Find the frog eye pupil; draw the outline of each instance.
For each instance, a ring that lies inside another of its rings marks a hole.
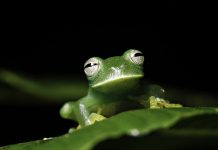
[[[100,60],[96,58],[91,58],[85,62],[84,66],[84,70],[85,74],[89,77],[93,76],[98,73],[98,72],[100,68]]]
[[[85,65],[84,69],[85,68],[91,67],[99,64],[95,63],[91,62],[92,63],[87,63],[89,64]]]
[[[143,54],[141,53],[136,53],[135,52],[134,57],[143,56]]]

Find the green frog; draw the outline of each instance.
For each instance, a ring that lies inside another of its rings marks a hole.
[[[125,111],[134,109],[147,108],[149,109],[154,108],[172,108],[183,107],[179,104],[172,104],[168,101],[164,99],[165,91],[161,86],[153,84],[143,84],[142,80],[144,76],[143,67],[144,61],[144,57],[142,52],[138,50],[134,49],[129,49],[120,56],[116,56],[105,59],[98,57],[93,57],[87,60],[84,65],[84,71],[86,75],[89,82],[89,86],[87,95],[78,100],[65,103],[60,110],[60,114],[62,118],[66,119],[70,119],[78,122],[77,129],[93,124],[97,121],[101,121],[118,113]]]

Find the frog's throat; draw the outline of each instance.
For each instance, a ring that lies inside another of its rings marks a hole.
[[[125,75],[123,76],[117,77],[113,79],[109,79],[97,84],[91,86],[92,88],[96,88],[101,86],[104,85],[105,85],[112,82],[120,81],[125,80],[132,79],[136,78],[134,79],[141,78],[144,76],[142,75]]]

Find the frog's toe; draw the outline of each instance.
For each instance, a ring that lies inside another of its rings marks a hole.
[[[146,106],[149,108],[178,108],[183,106],[180,104],[172,104],[168,101],[163,99],[152,96],[151,96],[147,102]]]
[[[95,113],[91,113],[89,116],[89,120],[91,121],[91,124],[93,124],[97,121],[100,121],[105,119],[107,118],[99,114]],[[81,127],[79,124],[76,128],[70,128],[68,131],[68,133],[71,133],[82,128]]]
[[[77,130],[76,128],[70,128],[68,131],[68,133],[71,133]]]
[[[99,114],[95,113],[91,113],[89,117],[90,120],[92,124],[96,122],[96,121],[100,121],[105,119],[107,118]]]
[[[180,104],[175,104],[171,103],[173,104],[167,104],[166,103],[165,108],[177,108],[184,107]]]

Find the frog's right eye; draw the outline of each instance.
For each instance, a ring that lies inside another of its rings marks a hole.
[[[89,76],[89,77],[94,75],[97,74],[98,70],[99,72],[100,64],[100,60],[98,60],[98,59],[93,57],[93,58],[88,59],[85,63],[84,66],[84,71],[87,76]]]

